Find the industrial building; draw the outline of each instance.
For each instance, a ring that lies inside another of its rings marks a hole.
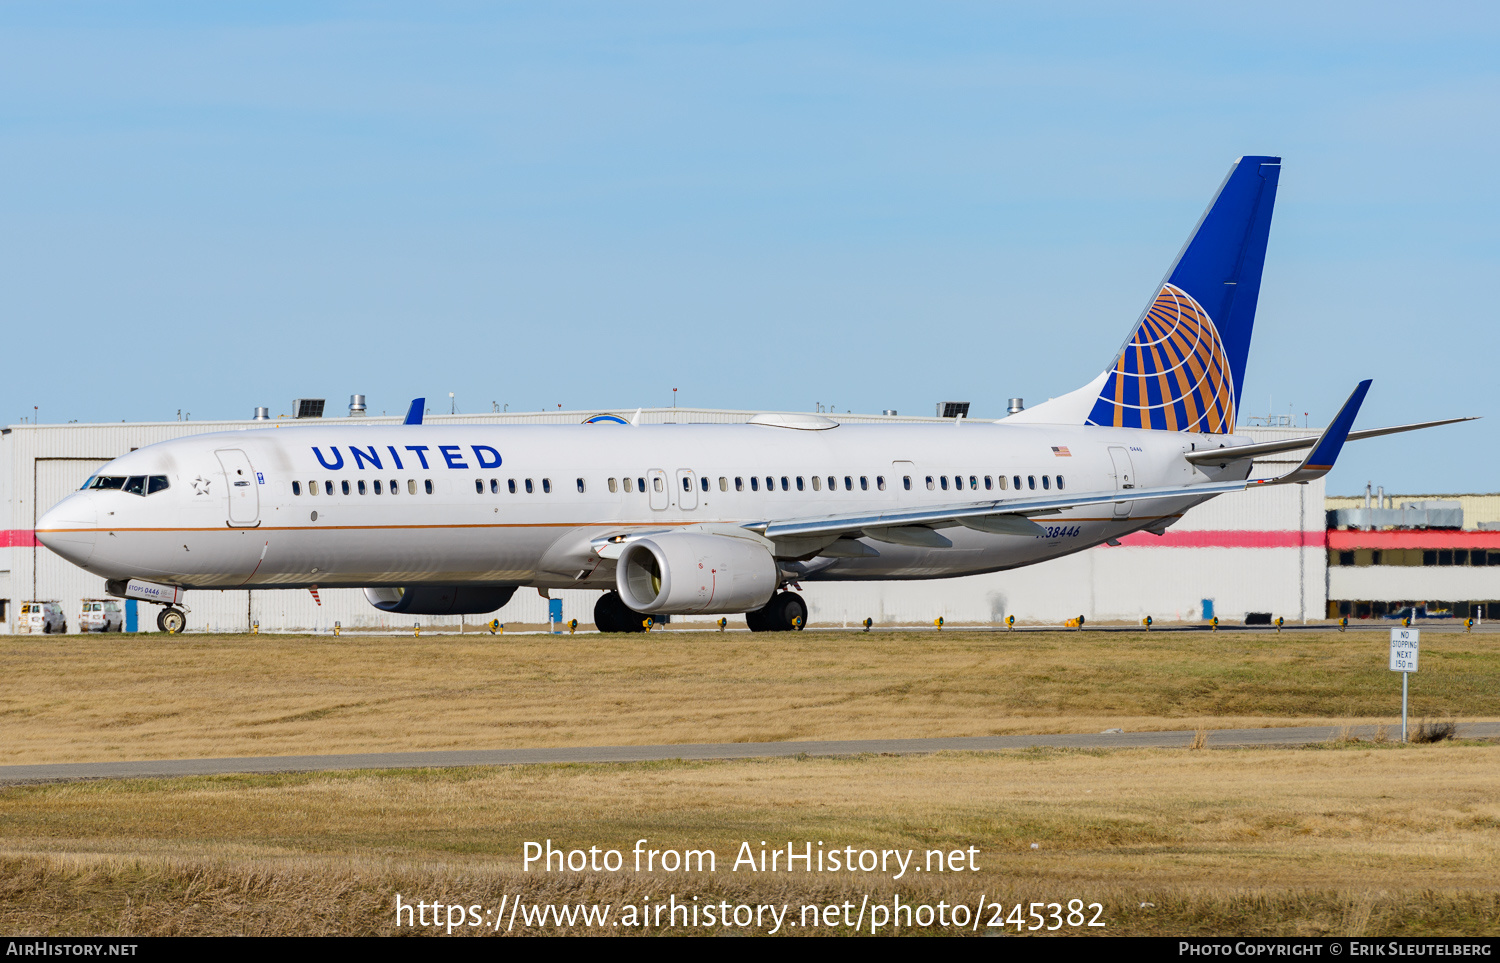
[[[1460,497],[1453,505],[1410,507],[1406,503],[1444,501],[1444,496],[1383,496],[1379,505],[1325,497],[1322,479],[1306,485],[1274,487],[1219,497],[1191,511],[1161,536],[1143,533],[1059,559],[1006,572],[919,582],[810,582],[801,586],[811,624],[856,625],[868,617],[878,624],[982,623],[1057,623],[1081,615],[1090,621],[1241,620],[1253,612],[1300,622],[1344,615],[1375,618],[1417,603],[1467,616],[1500,592],[1500,495]],[[34,539],[35,519],[112,459],[144,445],[215,431],[270,430],[294,418],[270,419],[263,408],[253,421],[16,425],[0,430],[0,631],[14,632],[23,603],[55,600],[66,614],[69,632],[77,632],[82,601],[105,596],[103,581],[54,555]],[[372,608],[358,589],[304,590],[189,591],[189,631],[327,632],[333,629],[405,631],[419,624],[449,631],[461,627],[460,616],[398,616]],[[427,416],[427,423],[579,423],[601,415],[630,418],[635,412],[556,411]],[[759,412],[662,408],[641,410],[641,423],[734,423],[747,421]],[[510,626],[539,626],[558,613],[538,593],[522,590],[495,617]],[[563,621],[591,622],[597,590],[555,592]],[[1242,427],[1238,433],[1260,442],[1316,433],[1316,428]],[[828,413],[837,422],[951,422],[952,413],[940,406],[947,419]],[[1256,478],[1280,474],[1297,465],[1302,453],[1271,456],[1254,467]],[[126,631],[155,629],[153,606],[127,603]],[[306,417],[322,417],[323,403],[300,399],[291,410]],[[365,418],[363,396],[353,397],[348,417]],[[469,616],[471,631],[491,617]],[[368,422],[397,424],[400,419],[376,417]]]

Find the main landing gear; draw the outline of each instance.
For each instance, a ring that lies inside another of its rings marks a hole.
[[[641,633],[645,631],[644,623],[646,616],[627,607],[617,592],[611,591],[602,594],[594,608],[594,621],[598,631],[606,633]]]
[[[798,595],[789,591],[778,592],[762,609],[746,613],[746,622],[751,631],[761,632],[770,631],[787,631],[800,630],[805,627],[807,619],[807,608],[803,599]]]
[[[186,622],[186,615],[182,610],[174,607],[165,607],[158,614],[156,622],[159,629],[170,634],[180,634],[185,630]]]

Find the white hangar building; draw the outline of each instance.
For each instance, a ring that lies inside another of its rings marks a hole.
[[[1251,612],[1271,613],[1293,621],[1325,618],[1329,595],[1323,480],[1222,496],[1194,509],[1161,537],[1142,533],[1068,557],[1008,572],[932,581],[860,583],[810,582],[802,586],[811,624],[858,624],[868,617],[880,624],[999,623],[1012,614],[1018,622],[1060,622],[1083,614],[1089,621],[1196,620],[1213,616],[1238,621]],[[0,430],[0,632],[15,632],[21,605],[34,600],[59,602],[71,633],[78,631],[81,600],[105,597],[103,580],[70,564],[35,542],[35,519],[112,459],[152,443],[206,432],[271,429],[277,422],[259,421],[14,425]],[[328,632],[337,623],[350,630],[410,630],[413,622],[450,631],[460,627],[460,616],[397,616],[373,608],[358,590],[324,590],[317,601],[305,590],[189,591],[189,631],[246,632],[257,621],[262,632]],[[599,412],[553,412],[426,416],[427,423],[580,423]],[[728,423],[748,421],[756,412],[667,408],[643,410],[643,423]],[[537,626],[549,620],[548,601],[525,589],[494,616],[511,626]],[[562,603],[562,619],[590,623],[597,590],[553,593]],[[1317,433],[1315,428],[1240,428],[1257,442]],[[1255,464],[1256,476],[1281,474],[1301,459],[1298,452]],[[936,422],[951,419],[829,414],[838,421]],[[155,607],[141,602],[132,620],[140,631],[155,630]],[[473,631],[491,616],[468,616]],[[351,417],[362,417],[363,399],[351,407]],[[369,422],[399,423],[400,418],[370,418]]]

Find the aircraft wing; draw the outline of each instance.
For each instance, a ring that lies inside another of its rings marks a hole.
[[[743,527],[771,539],[791,539],[849,535],[900,544],[940,547],[950,543],[932,529],[960,525],[998,534],[1034,534],[1041,529],[1030,518],[1060,513],[1065,510],[1120,502],[1204,497],[1272,485],[1303,483],[1323,476],[1333,467],[1371,383],[1368,379],[1360,383],[1323,433],[1312,441],[1312,449],[1297,468],[1278,477],[1180,486],[996,499],[949,506],[791,520],[769,520],[746,523]]]

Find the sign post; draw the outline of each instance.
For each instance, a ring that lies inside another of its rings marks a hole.
[[[1402,743],[1408,741],[1408,674],[1418,671],[1419,641],[1419,630],[1411,628],[1392,628],[1391,633],[1389,670],[1395,672],[1401,672],[1403,684],[1402,697]]]

